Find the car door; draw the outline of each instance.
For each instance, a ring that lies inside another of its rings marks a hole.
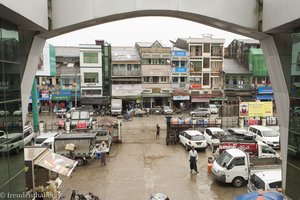
[[[256,133],[256,139],[260,141],[264,141],[264,139],[262,135],[262,132],[259,130],[257,130]]]
[[[185,134],[187,133],[183,132],[182,133],[181,132],[179,136],[180,142],[181,144],[185,145]]]
[[[248,176],[248,167],[246,165],[245,161],[245,157],[235,157],[227,166],[227,175],[226,179],[228,179],[228,182],[232,182],[236,177],[242,177],[246,180]]]
[[[208,144],[211,145],[212,143],[212,142],[211,138],[212,134],[211,130],[207,129],[205,129],[204,134],[204,136]]]

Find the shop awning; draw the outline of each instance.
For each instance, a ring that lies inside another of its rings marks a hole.
[[[81,104],[84,105],[106,105],[110,103],[110,99],[107,97],[82,97],[81,100]]]
[[[258,95],[255,97],[259,100],[273,100],[274,98],[274,96],[272,95]]]
[[[228,99],[225,97],[217,97],[213,98],[210,98],[210,101],[225,101]]]
[[[193,97],[192,98],[191,102],[199,102],[208,103],[209,102],[209,98]]]
[[[60,155],[53,152],[48,149],[48,150],[42,153],[37,159],[34,163],[35,164],[42,167],[47,169],[65,176],[70,176],[70,175],[77,164],[77,161],[75,161]]]

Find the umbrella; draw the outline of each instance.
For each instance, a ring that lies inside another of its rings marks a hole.
[[[234,200],[283,200],[283,196],[282,193],[276,192],[267,192],[259,191],[255,191],[250,193],[241,195],[235,198]]]

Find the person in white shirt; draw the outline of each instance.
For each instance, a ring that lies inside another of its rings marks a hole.
[[[106,160],[107,146],[105,141],[102,141],[101,145],[100,145],[99,149],[101,153],[101,165],[103,165],[103,163],[106,167]]]
[[[197,165],[198,155],[197,151],[196,151],[194,146],[192,146],[192,148],[189,152],[189,154],[190,168],[191,172],[190,170],[191,174],[193,170],[197,173],[199,173],[197,169]]]

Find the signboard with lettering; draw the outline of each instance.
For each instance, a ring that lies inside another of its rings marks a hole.
[[[173,100],[190,100],[190,96],[173,96]]]
[[[202,85],[200,84],[191,83],[189,86],[190,89],[202,89]]]
[[[269,101],[267,102],[241,102],[240,105],[240,116],[243,117],[249,116],[250,117],[260,117],[273,116],[273,102]]]

